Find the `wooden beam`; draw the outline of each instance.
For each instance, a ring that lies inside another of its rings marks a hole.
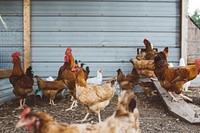
[[[180,6],[181,6],[180,10],[181,18],[180,17],[181,21],[180,19],[181,29],[181,41],[180,39],[181,43],[181,57],[184,58],[184,59],[187,64],[188,53],[187,55],[188,51],[188,42],[187,44],[188,38],[188,15],[187,11],[188,5],[188,0],[181,0],[180,3],[181,3]]]
[[[23,10],[24,8],[23,12],[24,20],[23,19],[24,23],[24,72],[30,65],[30,58],[31,60],[30,55],[31,57],[30,50],[30,0],[24,0],[23,3]]]
[[[12,73],[12,69],[3,69],[5,70],[0,70],[0,79],[4,78],[8,78],[11,74]]]

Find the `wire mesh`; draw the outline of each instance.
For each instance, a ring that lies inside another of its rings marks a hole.
[[[11,58],[12,53],[17,51],[22,53],[23,56],[23,23],[22,6],[22,1],[2,1],[0,0],[0,69],[11,69],[13,65],[12,62],[12,56]]]

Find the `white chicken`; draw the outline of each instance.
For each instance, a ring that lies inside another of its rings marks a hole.
[[[98,85],[101,85],[102,83],[102,77],[103,79],[102,72],[102,68],[99,68],[97,71],[97,76],[92,78],[88,78],[87,81],[87,83],[91,85],[96,85],[94,86]]]

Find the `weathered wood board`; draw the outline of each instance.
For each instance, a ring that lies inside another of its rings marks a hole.
[[[152,81],[156,87],[163,100],[171,114],[175,116],[175,117],[179,117],[180,119],[185,120],[189,122],[194,124],[196,123],[200,123],[200,108],[197,106],[191,103],[188,103],[183,100],[182,99],[177,102],[172,101],[172,99],[171,97],[166,90],[162,87],[161,86],[159,82],[160,81]],[[174,93],[172,94],[176,97],[180,97],[179,96],[174,94]]]

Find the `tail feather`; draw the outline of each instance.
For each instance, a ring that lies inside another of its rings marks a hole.
[[[33,78],[34,77],[32,69],[32,66],[29,66],[26,70],[26,75],[31,78]]]
[[[86,68],[86,72],[88,76],[90,72],[89,67],[88,65]]]

